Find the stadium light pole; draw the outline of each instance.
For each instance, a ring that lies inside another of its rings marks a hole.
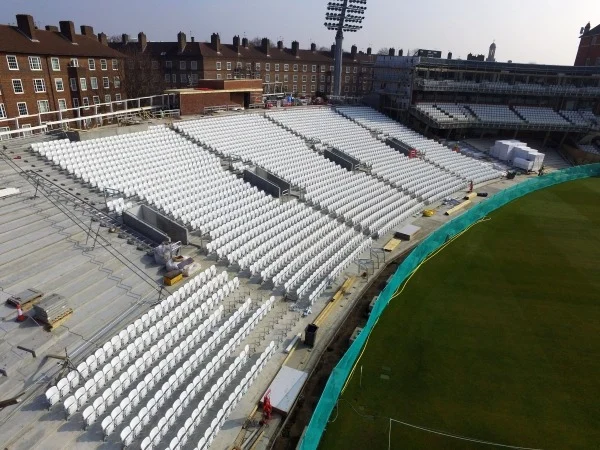
[[[341,96],[341,91],[342,61],[343,53],[342,45],[343,45],[344,32],[356,32],[362,28],[362,23],[366,9],[367,0],[336,0],[328,2],[327,7],[325,27],[329,30],[336,31],[336,47],[334,67],[334,87],[333,92],[334,96]]]

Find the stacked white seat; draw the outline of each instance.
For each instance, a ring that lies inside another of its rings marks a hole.
[[[568,126],[572,124],[551,108],[543,107],[515,106],[514,109],[524,118],[527,123],[537,125],[545,125]]]
[[[481,122],[489,124],[509,124],[520,125],[526,123],[506,105],[492,105],[468,104],[467,106],[476,116]]]
[[[390,136],[417,150],[424,160],[405,158],[406,162],[401,166],[395,165],[390,169],[391,158],[384,164],[373,164],[373,171],[401,187],[427,203],[432,203],[465,188],[468,182],[472,181],[476,184],[500,178],[503,174],[489,165],[455,152],[433,140],[429,139],[370,108],[362,107],[346,107],[337,109],[340,113],[371,131],[386,136]]]
[[[211,240],[207,245],[208,252],[237,265],[244,270],[277,248],[289,262],[297,253],[326,251],[331,258],[337,249],[327,249],[327,241],[316,235],[291,245],[294,237],[286,228],[301,223],[308,229],[317,230],[308,225],[330,223],[341,235],[348,227],[296,201],[282,203],[224,170],[218,157],[178,133],[163,127],[151,127],[148,131],[81,142],[51,141],[33,145],[34,149],[84,181],[98,188],[110,188],[121,192],[127,197],[136,196],[183,224],[210,236]],[[315,202],[342,215],[360,205],[371,206],[370,202],[387,195],[399,201],[409,198],[364,174],[351,175],[303,146],[301,156],[312,168],[323,169],[316,182],[308,170],[305,183],[298,177],[297,181],[304,186],[316,186],[311,190]],[[205,122],[219,127],[227,135],[232,135],[232,124],[226,120],[222,123],[217,120]],[[120,211],[128,205],[122,197],[109,201],[109,208]],[[299,141],[298,139],[262,118],[258,118],[262,123]],[[264,156],[273,158],[275,164],[278,149]],[[181,128],[194,123],[203,121],[183,122]],[[264,265],[271,263],[268,258],[261,261]],[[286,266],[277,266],[279,272]],[[276,276],[276,271],[266,279]]]
[[[354,223],[357,215],[380,202],[391,198],[398,203],[408,203],[408,197],[361,172],[349,172],[308,148],[304,140],[290,133],[261,116],[254,115],[235,116],[187,121],[176,124],[177,128],[203,145],[216,151],[225,157],[239,157],[247,164],[257,164],[305,191],[305,198],[313,204]],[[371,141],[381,146],[376,140]]]

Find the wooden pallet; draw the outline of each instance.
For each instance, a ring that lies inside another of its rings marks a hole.
[[[53,331],[55,329],[61,325],[73,314],[73,310],[70,308],[67,310],[53,321],[52,323],[47,323],[49,322],[42,321],[36,317],[36,321],[37,320],[41,322],[44,323],[44,329],[49,332]]]
[[[31,310],[34,305],[44,296],[44,293],[35,289],[28,289],[16,295],[10,297],[6,300],[6,304],[12,305],[16,308],[19,303],[23,312]]]

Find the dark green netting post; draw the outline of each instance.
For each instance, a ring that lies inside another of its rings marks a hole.
[[[300,450],[309,450],[316,449],[319,443],[333,409],[370,333],[381,315],[397,290],[408,277],[427,257],[445,243],[448,237],[455,236],[493,211],[520,197],[544,188],[569,181],[596,176],[600,176],[600,164],[573,167],[547,174],[541,177],[531,178],[519,184],[510,187],[500,192],[480,203],[461,215],[445,224],[422,241],[401,264],[389,283],[379,295],[366,325],[331,373],[322,395],[312,416],[303,438],[299,445]]]

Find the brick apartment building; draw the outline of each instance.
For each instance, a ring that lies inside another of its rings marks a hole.
[[[584,29],[580,37],[580,42],[574,66],[600,66],[600,24],[592,29],[589,22]]]
[[[46,122],[70,118],[88,116],[105,107],[94,107],[94,105],[124,99],[123,55],[109,47],[106,36],[102,32],[96,37],[91,26],[81,26],[81,34],[76,34],[73,21],[60,21],[60,27],[46,26],[45,30],[37,29],[31,15],[16,15],[17,26],[0,25],[0,132],[38,126]]]
[[[195,87],[201,79],[229,80],[234,79],[262,79],[264,93],[289,93],[310,96],[318,92],[331,93],[333,86],[332,75],[334,68],[334,45],[327,51],[317,50],[316,44],[311,44],[311,49],[301,49],[297,41],[292,42],[291,48],[286,48],[281,40],[273,47],[268,39],[263,39],[260,46],[251,45],[247,39],[235,36],[231,44],[222,43],[218,33],[212,34],[210,42],[198,42],[192,37],[189,42],[185,33],[179,32],[175,42],[149,42],[143,32],[138,34],[137,42],[130,39],[125,33],[121,41],[108,44],[114,49],[128,55],[127,70],[127,79],[141,79],[146,75],[148,90],[143,95],[159,94],[164,89]],[[369,48],[365,54],[353,45],[350,52],[344,52],[343,59],[342,94],[348,96],[357,96],[371,91],[373,65],[376,58]]]

